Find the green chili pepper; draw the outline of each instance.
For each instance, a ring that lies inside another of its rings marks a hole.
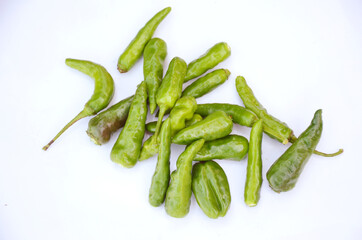
[[[256,114],[259,118],[263,119],[264,128],[264,132],[271,137],[276,139],[284,144],[286,144],[291,140],[294,135],[292,129],[289,128],[286,123],[284,123],[267,113],[266,109],[258,102],[253,93],[253,92],[247,84],[245,80],[241,75],[236,78],[236,89],[246,108],[249,109]]]
[[[160,11],[149,20],[142,29],[138,32],[136,36],[124,51],[119,58],[118,63],[118,70],[122,73],[129,71],[141,56],[145,47],[148,42],[152,37],[156,29],[161,22],[168,14],[172,9],[168,7]]]
[[[197,108],[195,112],[195,113],[199,114],[204,117],[205,117],[212,113],[216,111],[223,111],[228,114],[231,118],[233,122],[243,126],[251,127],[258,119],[258,118],[254,113],[247,109],[238,105],[229,104],[223,103],[211,103],[209,104],[198,104]]]
[[[192,190],[195,196],[197,202],[200,207],[207,216],[214,219],[225,216],[228,210],[231,201],[231,197],[228,180],[226,175],[220,165],[213,161],[206,162],[199,162],[193,166],[192,175]]]
[[[192,191],[191,187],[192,181],[192,163],[193,159],[196,154],[201,148],[204,143],[204,139],[200,139],[187,146],[185,150],[179,157],[176,163],[177,170],[173,171],[171,175],[171,179],[166,195],[165,203],[165,207],[166,211],[170,216],[180,218],[185,216],[189,211],[191,197]]]
[[[250,137],[249,149],[248,154],[248,160],[246,181],[245,185],[244,194],[244,200],[247,205],[251,207],[256,206],[260,198],[260,189],[263,181],[262,176],[262,157],[261,159],[262,152],[261,148],[263,132],[263,120],[259,119],[253,126],[251,130]]]
[[[202,120],[203,120],[202,116],[198,114],[194,114],[192,118],[190,120],[186,120],[185,123],[185,127],[191,126],[192,125]],[[151,133],[155,133],[156,125],[157,125],[157,121],[153,121],[146,124],[146,130]]]
[[[160,146],[159,150],[158,159],[154,175],[153,176],[151,186],[149,192],[149,201],[152,206],[157,206],[161,205],[164,201],[170,178],[170,157],[171,135],[171,122],[169,118],[163,122],[160,132]]]
[[[111,135],[117,130],[124,126],[127,119],[129,110],[133,99],[133,95],[121,101],[95,116],[89,121],[88,126],[87,133],[91,139],[95,144],[100,145],[105,143],[109,141]]]
[[[65,131],[72,125],[79,120],[85,117],[94,115],[106,107],[112,99],[114,91],[114,84],[113,80],[111,76],[104,67],[98,64],[89,61],[72,59],[68,58],[65,62],[69,67],[76,69],[86,74],[95,80],[95,85],[93,94],[90,99],[85,105],[83,110],[64,127],[47,145],[43,147],[43,150],[47,150],[54,141]]]
[[[176,134],[173,138],[172,142],[178,144],[189,144],[194,141],[200,139],[204,139],[205,141],[209,141],[224,137],[230,134],[232,130],[233,124],[230,118],[225,112],[221,111],[216,111],[208,116],[203,120],[195,124],[183,129]]]
[[[143,139],[145,131],[145,123],[147,115],[147,93],[146,84],[144,80],[137,88],[136,92],[129,111],[129,115],[125,124],[125,125],[112,149],[111,153],[111,157],[112,161],[120,164],[127,168],[133,167],[136,163],[139,157]]]
[[[214,89],[218,86],[225,82],[228,78],[230,74],[230,71],[226,69],[218,69],[198,79],[190,85],[183,91],[182,96],[191,96],[195,98],[201,97]]]
[[[227,159],[240,161],[245,157],[248,151],[248,141],[245,137],[237,135],[228,135],[228,136],[218,139],[211,141],[206,142],[200,150],[195,156],[194,161],[207,161],[215,159]]]
[[[143,57],[144,55],[144,64],[143,66],[144,78],[146,82],[148,93],[150,111],[152,115],[157,107],[156,102],[156,93],[161,83],[163,74],[163,63],[167,54],[167,46],[165,42],[161,39],[157,38],[152,38],[147,44],[144,50]]]
[[[186,120],[185,123],[185,127],[188,127],[194,124],[203,120],[202,116],[198,114],[194,114],[192,118],[190,120]]]
[[[267,178],[269,182],[270,187],[276,192],[283,192],[291,190],[295,185],[305,165],[309,159],[316,147],[320,139],[322,132],[323,127],[322,118],[322,110],[317,110],[314,115],[314,117],[309,126],[288,149],[276,160],[270,168],[267,173]]]
[[[285,144],[289,142],[293,143],[297,139],[293,133],[292,129],[289,128],[286,123],[282,122],[276,118],[271,115],[267,113],[266,109],[262,106],[254,96],[253,92],[247,84],[243,76],[238,76],[236,79],[236,87],[237,91],[245,106],[256,114],[259,118],[263,119],[263,124],[264,124],[263,128],[265,133],[271,137]],[[328,154],[320,152],[314,149],[315,154],[326,157],[331,157],[336,156],[342,153],[344,149],[340,149],[335,153]]]
[[[147,159],[157,153],[159,144],[158,140],[158,136],[164,114],[167,110],[173,108],[176,102],[180,98],[182,91],[182,87],[183,81],[186,71],[187,66],[184,60],[180,58],[176,57],[171,60],[165,76],[157,92],[156,97],[156,101],[160,109],[160,113],[156,127],[155,134],[145,141],[141,152],[140,161]]]
[[[186,82],[199,76],[206,72],[207,70],[211,69],[221,62],[223,61],[230,56],[231,52],[230,48],[227,43],[223,42],[221,42],[216,44],[208,50],[205,54],[201,56],[197,59],[188,64],[187,73],[184,81]]]
[[[183,97],[177,100],[177,101],[171,112],[169,117],[171,122],[171,136],[174,136],[177,132],[185,127],[185,121],[192,118],[193,114],[196,109],[197,105],[196,101],[193,97],[187,96],[188,97]],[[141,152],[140,161],[146,160],[156,154],[157,154],[159,146],[159,141],[155,141],[156,137],[154,135],[147,139],[144,144]]]

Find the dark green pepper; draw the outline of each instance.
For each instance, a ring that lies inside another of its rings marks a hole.
[[[223,61],[230,56],[231,52],[230,48],[227,43],[223,42],[221,42],[216,44],[212,47],[204,54],[197,59],[188,64],[186,76],[184,81],[186,82],[199,76],[203,74],[210,69],[214,68],[216,65]]]
[[[127,119],[129,111],[133,98],[133,96],[127,98],[122,100],[116,104],[112,106],[106,110],[100,113],[89,121],[88,126],[87,133],[91,139],[95,144],[100,145],[105,143],[109,141],[110,137],[114,132],[123,127]]]
[[[232,130],[233,124],[230,118],[225,112],[221,111],[216,111],[205,118],[201,121],[195,124],[183,129],[176,134],[173,138],[172,142],[178,144],[189,144],[196,140],[200,139],[204,139],[205,141],[209,141],[224,137],[230,134]]]
[[[148,93],[149,105],[150,109],[150,113],[153,114],[157,106],[156,101],[156,94],[159,87],[161,83],[163,75],[163,63],[167,54],[167,46],[165,42],[161,39],[157,38],[152,38],[147,44],[144,50],[143,56],[144,60],[143,70],[144,78],[146,82]]]
[[[314,117],[310,125],[286,151],[276,160],[270,168],[267,173],[267,178],[269,182],[270,187],[276,192],[283,192],[291,190],[295,185],[305,165],[309,159],[316,147],[320,139],[322,132],[323,127],[322,118],[322,110],[317,110],[314,115]]]
[[[263,120],[259,119],[254,125],[251,130],[250,137],[249,149],[248,154],[248,160],[246,181],[245,185],[244,194],[244,200],[247,205],[251,207],[256,206],[260,198],[260,189],[263,181],[262,176],[262,157],[261,159],[262,152],[261,147],[262,143],[263,127]]]
[[[125,125],[112,149],[111,154],[111,159],[115,162],[129,168],[134,166],[136,164],[139,157],[143,139],[145,131],[145,123],[147,115],[147,94],[146,83],[143,81],[137,88],[136,92],[129,111],[129,115],[125,124]]]
[[[168,7],[160,11],[156,14],[146,23],[142,29],[140,29],[136,36],[127,47],[124,51],[119,58],[117,66],[118,70],[122,73],[129,71],[141,56],[148,41],[152,38],[153,34],[158,26],[161,22],[168,14],[172,8]]]
[[[195,156],[194,161],[207,161],[215,159],[226,159],[235,160],[239,161],[245,157],[248,151],[248,141],[245,137],[237,135],[228,135],[228,136],[218,139],[211,141],[206,142],[200,150]]]
[[[169,183],[170,177],[170,157],[171,135],[171,122],[169,118],[163,122],[160,132],[160,144],[158,158],[156,167],[155,172],[152,178],[151,186],[149,192],[149,201],[152,206],[160,206],[164,201]]]
[[[194,165],[192,172],[192,190],[195,196],[197,202],[200,207],[207,216],[214,219],[225,216],[229,208],[231,200],[231,196],[228,182],[227,177],[220,165],[213,161],[206,162],[200,162]]]
[[[199,114],[204,117],[208,116],[210,114],[216,111],[223,111],[228,114],[231,118],[233,122],[243,126],[251,127],[258,119],[258,117],[251,111],[245,108],[238,105],[229,104],[225,103],[210,103],[208,104],[198,104],[195,113]]]
[[[204,139],[200,139],[187,146],[185,150],[179,157],[176,163],[177,169],[171,173],[171,180],[166,195],[165,203],[165,207],[166,211],[170,216],[180,218],[185,216],[189,211],[191,199],[192,190],[191,186],[192,182],[192,162],[196,154],[201,148],[204,143]]]
[[[195,98],[201,97],[214,89],[223,83],[227,80],[230,74],[230,71],[226,69],[219,69],[214,71],[213,71],[198,79],[190,85],[183,90],[182,96],[191,96]]]

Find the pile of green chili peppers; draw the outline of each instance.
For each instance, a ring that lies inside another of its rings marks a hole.
[[[61,130],[42,150],[47,150],[61,134],[77,121],[88,116],[96,115],[89,121],[87,133],[93,142],[98,145],[106,144],[117,131],[122,128],[111,150],[110,157],[112,161],[129,169],[139,162],[158,154],[155,170],[150,184],[149,203],[156,207],[165,203],[165,210],[170,216],[179,218],[186,216],[189,212],[192,193],[203,212],[210,218],[225,217],[231,202],[230,188],[226,174],[222,168],[215,160],[229,160],[240,161],[247,158],[246,178],[244,190],[244,201],[247,206],[256,206],[259,200],[263,178],[262,143],[263,133],[284,144],[291,144],[289,148],[275,161],[266,173],[266,178],[272,190],[279,193],[293,189],[308,159],[314,154],[329,157],[340,155],[343,150],[330,154],[319,152],[316,148],[322,133],[322,110],[317,110],[310,124],[303,133],[296,137],[289,126],[270,114],[258,101],[242,76],[238,76],[235,81],[236,89],[244,105],[221,103],[198,104],[196,99],[209,93],[228,80],[231,72],[227,69],[212,69],[230,56],[231,50],[227,43],[221,42],[214,45],[198,58],[187,64],[181,57],[174,57],[169,64],[165,76],[163,76],[165,59],[167,55],[167,43],[159,38],[152,38],[156,28],[170,12],[171,8],[167,7],[153,16],[137,34],[119,57],[117,67],[120,73],[127,73],[143,55],[143,78],[134,94],[125,98],[102,112],[111,102],[114,91],[114,80],[103,66],[89,61],[72,59],[66,59],[67,65],[88,75],[95,80],[94,92],[82,111]],[[170,172],[171,144],[185,145],[185,151],[178,157],[175,171]],[[243,136],[231,134],[234,124],[251,128],[249,140]],[[147,122],[148,108],[153,115],[158,107],[158,118],[157,122]],[[196,78],[194,82],[184,89],[183,84]],[[153,134],[144,142],[146,133]]]

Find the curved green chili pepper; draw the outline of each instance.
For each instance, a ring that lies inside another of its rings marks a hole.
[[[253,92],[247,84],[245,80],[241,75],[236,78],[236,89],[246,108],[249,109],[256,114],[259,118],[263,119],[264,128],[264,132],[274,139],[276,139],[284,144],[286,144],[291,140],[294,135],[292,129],[289,128],[286,123],[282,122],[271,115],[267,113],[266,109],[258,102],[253,93]]]
[[[160,11],[149,20],[142,29],[138,32],[136,36],[127,47],[124,51],[119,58],[117,68],[122,73],[129,71],[141,56],[145,47],[148,42],[152,37],[154,32],[160,23],[168,14],[172,8],[168,7]]]
[[[113,80],[111,76],[104,67],[98,64],[89,61],[73,59],[67,58],[64,63],[70,67],[76,69],[86,74],[95,80],[95,85],[93,94],[90,99],[85,105],[83,110],[64,127],[47,145],[43,147],[43,150],[47,150],[54,141],[65,131],[72,125],[79,120],[85,117],[94,115],[106,107],[112,99],[114,91],[114,84]]]
[[[309,126],[288,149],[276,160],[270,168],[267,173],[267,178],[269,182],[270,187],[276,192],[283,192],[291,190],[295,185],[305,165],[309,159],[316,147],[320,139],[322,132],[323,127],[322,118],[322,110],[317,110],[314,115],[314,117]]]
[[[228,78],[230,74],[230,71],[226,69],[218,69],[198,79],[186,88],[184,90],[182,94],[182,96],[191,96],[195,98],[201,97],[214,89],[218,86],[225,82]]]
[[[194,114],[192,118],[190,120],[186,120],[185,123],[185,127],[191,126],[192,125],[202,120],[203,120],[202,116],[198,114]],[[152,121],[154,122],[150,122],[146,124],[146,130],[151,133],[155,133],[156,125],[157,125],[157,121]]]
[[[157,38],[152,38],[147,44],[145,48],[143,53],[144,61],[143,70],[144,74],[144,78],[146,82],[148,93],[150,112],[152,115],[157,107],[156,100],[156,95],[158,88],[161,84],[163,73],[163,63],[167,54],[167,46],[165,42],[161,39]]]
[[[233,124],[230,118],[225,112],[221,111],[216,111],[208,116],[203,120],[180,131],[174,136],[172,142],[176,144],[189,144],[194,141],[200,139],[204,139],[205,141],[209,141],[224,137],[230,134],[232,130]]]
[[[211,141],[206,142],[200,150],[195,156],[194,161],[207,161],[215,159],[227,159],[240,161],[245,157],[248,151],[248,141],[245,137],[237,135],[228,135],[228,136],[218,139]]]
[[[151,186],[149,192],[149,201],[152,206],[157,206],[161,205],[164,201],[169,182],[170,176],[170,157],[171,135],[171,122],[169,118],[163,122],[160,132],[160,145],[159,150],[158,159],[154,175],[153,176]]]
[[[188,64],[187,73],[184,81],[186,82],[199,76],[206,72],[207,70],[211,69],[221,62],[223,61],[230,56],[231,52],[231,50],[227,43],[223,42],[221,42],[216,44],[208,50],[205,54],[201,56],[197,59]]]
[[[225,216],[229,208],[231,201],[231,197],[229,185],[227,177],[220,165],[213,161],[206,162],[200,162],[194,165],[192,172],[192,190],[195,196],[197,202],[200,207],[207,216],[214,219]]]
[[[159,115],[156,127],[155,134],[145,141],[141,152],[140,161],[147,159],[157,153],[159,144],[158,140],[158,136],[162,121],[164,115],[167,110],[173,108],[176,102],[180,98],[182,91],[182,87],[183,81],[186,71],[187,66],[184,60],[180,58],[176,57],[171,60],[165,76],[157,92],[156,97],[156,102],[160,109],[160,115]]]
[[[106,110],[100,113],[94,117],[89,121],[88,126],[87,133],[91,139],[95,144],[100,145],[105,143],[109,141],[111,135],[117,130],[124,126],[127,119],[129,110],[133,99],[133,96],[127,98],[122,100],[116,104],[112,106]]]
[[[165,207],[166,211],[170,216],[180,218],[185,216],[189,211],[191,197],[192,191],[191,187],[192,181],[192,163],[193,159],[196,154],[200,149],[204,143],[204,139],[200,139],[187,146],[185,150],[179,157],[176,163],[177,170],[173,171],[171,175],[171,179],[166,195],[165,203]]]
[[[265,133],[271,137],[278,140],[284,144],[291,142],[292,143],[296,141],[296,137],[293,133],[292,129],[289,128],[286,123],[282,122],[276,118],[271,115],[267,113],[266,109],[262,106],[254,96],[253,92],[247,84],[243,76],[238,76],[236,79],[236,87],[237,91],[245,106],[256,114],[259,118],[263,119],[263,124],[264,124],[263,128]],[[340,149],[335,153],[327,154],[314,150],[315,154],[326,157],[331,157],[336,156],[342,153],[344,149]]]
[[[136,92],[129,111],[129,115],[125,124],[125,125],[112,149],[111,153],[111,157],[112,161],[120,164],[127,168],[133,167],[136,163],[139,157],[140,152],[145,131],[145,123],[147,115],[147,93],[146,84],[144,80],[137,88]]]
[[[251,207],[256,206],[260,198],[260,189],[263,181],[262,176],[262,157],[261,159],[262,152],[261,148],[263,131],[263,120],[259,119],[253,126],[251,130],[250,137],[249,149],[248,154],[248,160],[246,181],[245,185],[244,194],[244,200],[247,205]]]
[[[172,109],[169,117],[171,122],[171,136],[174,136],[177,132],[185,127],[185,121],[192,118],[193,114],[196,109],[197,105],[196,100],[192,97],[189,96],[178,99],[175,105]],[[151,157],[156,154],[157,154],[159,146],[159,140],[155,141],[156,137],[155,138],[155,134],[145,141],[142,149],[140,159],[138,160],[142,161]]]
[[[225,103],[210,103],[208,104],[198,104],[197,108],[195,112],[196,113],[201,115],[201,116],[205,117],[212,113],[216,111],[223,111],[228,114],[231,118],[233,122],[243,126],[251,127],[258,119],[258,117],[251,111],[245,108],[238,105],[229,104]]]

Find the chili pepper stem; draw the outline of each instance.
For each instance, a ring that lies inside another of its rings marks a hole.
[[[327,157],[334,157],[339,155],[343,153],[344,151],[343,149],[339,149],[337,152],[331,153],[327,153],[321,152],[317,150],[314,150],[313,153],[320,156]],[[292,136],[290,140],[291,143],[294,143],[297,139],[297,137],[293,136]]]
[[[163,117],[166,111],[166,109],[164,108],[160,108],[159,113],[159,114],[156,127],[155,134],[154,134],[157,139],[159,132],[161,128]]]
[[[89,114],[86,110],[83,110],[66,125],[60,131],[49,143],[42,148],[45,151],[49,148],[51,144],[53,144],[55,140],[71,126],[76,122],[81,119],[90,115]]]

